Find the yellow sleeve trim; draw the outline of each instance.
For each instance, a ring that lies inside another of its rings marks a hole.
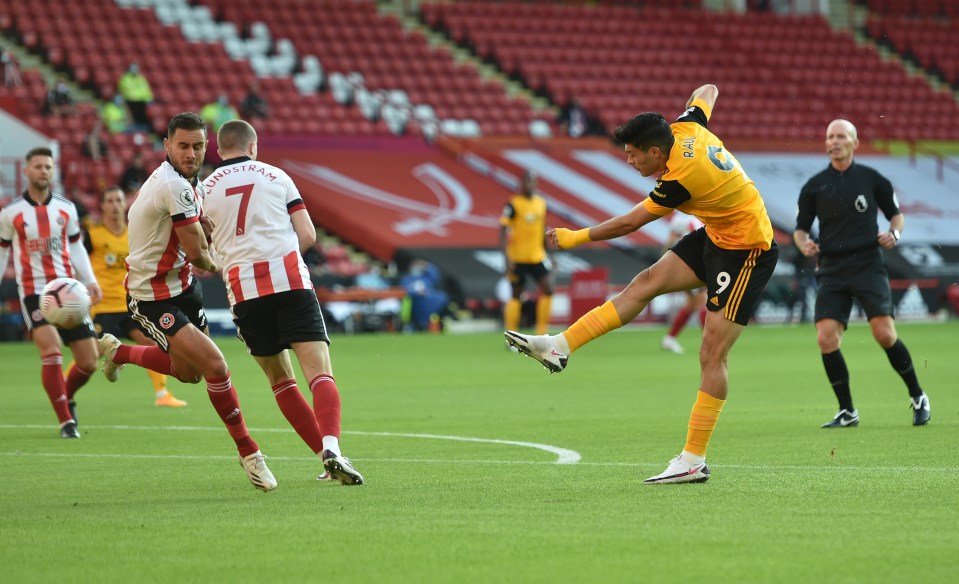
[[[662,217],[667,215],[674,211],[674,209],[657,204],[651,197],[648,197],[640,203],[651,213]]]
[[[704,100],[700,98],[696,98],[690,105],[690,107],[697,106],[701,108],[704,112],[706,116],[707,120],[711,118],[712,110],[711,106]]]

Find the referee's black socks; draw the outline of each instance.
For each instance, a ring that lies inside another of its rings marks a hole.
[[[901,340],[897,338],[895,344],[885,350],[890,363],[899,374],[908,387],[909,395],[913,398],[919,397],[923,392],[918,382],[911,356],[908,350]]]
[[[838,401],[840,410],[854,411],[850,389],[848,369],[841,351],[837,349],[836,351],[822,354],[822,359],[827,376],[831,384]]]

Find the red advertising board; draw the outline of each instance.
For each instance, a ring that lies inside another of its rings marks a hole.
[[[573,272],[569,286],[570,308],[569,321],[573,322],[578,319],[592,309],[603,304],[607,300],[608,280],[608,270],[602,267]]]

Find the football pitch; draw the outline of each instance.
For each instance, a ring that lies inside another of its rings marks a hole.
[[[950,581],[959,567],[959,352],[959,323],[898,325],[933,407],[930,426],[913,428],[906,390],[864,324],[850,327],[843,344],[861,422],[859,428],[819,429],[836,411],[835,399],[826,380],[812,326],[749,326],[730,358],[730,395],[708,453],[713,478],[705,484],[646,486],[640,481],[659,472],[681,450],[699,379],[697,329],[688,329],[680,338],[688,352],[673,356],[658,349],[662,329],[631,328],[612,333],[575,353],[566,372],[550,375],[534,361],[506,351],[501,334],[336,336],[331,350],[343,404],[343,449],[368,481],[358,488],[314,481],[322,466],[284,420],[262,375],[236,339],[217,338],[229,361],[247,422],[280,485],[265,494],[252,488],[237,460],[235,447],[210,405],[203,385],[170,384],[174,393],[191,404],[185,409],[156,409],[147,374],[128,365],[117,384],[108,384],[99,372],[78,395],[81,440],[62,440],[39,380],[39,361],[31,343],[1,344],[0,447],[0,557],[4,582],[487,582],[650,582],[691,580],[711,582],[871,582]]]

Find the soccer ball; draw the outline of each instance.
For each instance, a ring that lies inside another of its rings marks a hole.
[[[40,296],[40,310],[47,322],[61,329],[71,329],[80,325],[88,317],[91,303],[87,288],[77,280],[70,278],[58,278],[49,282],[42,290]]]

